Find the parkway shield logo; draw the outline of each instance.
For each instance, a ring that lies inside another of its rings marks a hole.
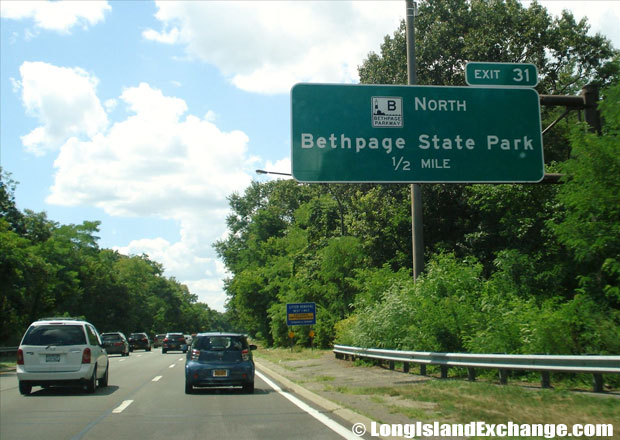
[[[402,98],[400,97],[371,97],[372,111],[372,127],[403,127]]]

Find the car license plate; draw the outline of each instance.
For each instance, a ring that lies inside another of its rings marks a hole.
[[[59,362],[60,360],[60,355],[58,354],[47,354],[46,357],[46,362]]]
[[[213,376],[216,377],[227,377],[228,375],[228,370],[214,370],[213,372]]]

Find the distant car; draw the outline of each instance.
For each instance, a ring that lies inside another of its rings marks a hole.
[[[105,348],[108,354],[120,354],[123,356],[129,356],[130,350],[129,343],[125,335],[121,332],[107,332],[101,334],[101,338]]]
[[[156,334],[154,338],[153,339],[153,347],[156,348],[161,347],[163,343],[163,339],[164,339],[166,335],[164,334]]]
[[[131,351],[138,349],[143,349],[146,351],[151,351],[151,347],[152,347],[150,339],[146,333],[131,333],[128,339]]]
[[[61,318],[46,318],[33,322],[26,331],[18,348],[16,372],[19,383],[19,390],[21,394],[26,395],[30,394],[33,386],[70,386],[81,385],[87,393],[94,393],[98,385],[105,388],[108,384],[109,370],[109,363],[107,354],[96,328],[89,322],[77,319],[63,317]]]
[[[162,353],[164,354],[172,350],[177,350],[186,353],[187,349],[186,341],[184,335],[180,332],[168,332],[163,340],[162,349]]]
[[[250,393],[254,392],[255,367],[251,351],[258,347],[248,344],[246,335],[231,333],[203,333],[197,335],[194,339],[190,350],[187,354],[185,369],[185,393],[190,394],[194,392],[194,387],[242,386],[244,391]]]

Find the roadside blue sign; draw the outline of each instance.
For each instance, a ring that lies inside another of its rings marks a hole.
[[[316,303],[291,303],[287,305],[287,326],[302,325],[312,325],[316,324]]]

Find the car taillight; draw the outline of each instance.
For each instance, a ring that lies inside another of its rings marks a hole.
[[[242,358],[244,361],[248,361],[249,359],[249,351],[248,349],[244,349],[243,351],[242,349]]]
[[[163,342],[169,342],[169,339],[168,338],[164,338]]]
[[[193,349],[191,355],[191,360],[198,360],[200,355],[200,350],[196,349]]]
[[[91,352],[90,348],[85,348],[83,352],[82,360],[82,364],[90,364],[91,362]]]
[[[17,354],[17,365],[24,365],[24,357],[22,349],[18,349]]]
[[[121,346],[124,344],[121,342],[117,342],[113,345],[117,346]]]
[[[148,339],[144,338],[143,337],[142,342],[146,342],[145,343],[148,341],[146,340]]]

